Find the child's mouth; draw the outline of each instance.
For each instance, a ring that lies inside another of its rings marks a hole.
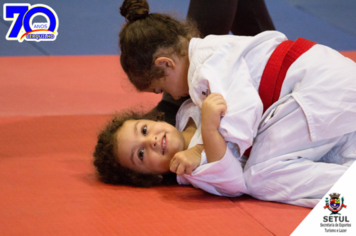
[[[162,151],[162,155],[164,155],[166,148],[166,134],[164,134],[164,137],[163,135],[161,143]]]

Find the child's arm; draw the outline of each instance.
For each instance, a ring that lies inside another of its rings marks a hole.
[[[201,114],[202,119],[201,128],[203,142],[205,147],[205,151],[207,158],[208,163],[218,161],[225,155],[226,150],[227,146],[225,141],[223,137],[218,130],[220,123],[220,117],[226,113],[227,107],[226,102],[222,95],[216,93],[212,93],[205,99],[202,105]]]
[[[177,174],[177,175],[190,174],[200,165],[201,159],[201,154],[204,149],[204,145],[199,145],[199,144],[189,149],[176,153],[172,159],[170,163],[170,171],[171,171]]]
[[[189,93],[193,101],[198,107],[202,108],[202,104],[209,93],[218,93],[222,95],[226,101],[228,109],[220,123],[219,130],[226,142],[235,143],[238,147],[238,155],[242,156],[247,149],[253,144],[253,140],[257,133],[258,127],[262,118],[263,106],[258,90],[259,83],[258,79],[263,73],[265,66],[270,56],[271,51],[276,46],[287,39],[285,35],[276,31],[266,31],[254,37],[216,36],[207,37],[200,41],[195,48],[192,46],[192,56],[190,61],[188,81],[189,87]]]

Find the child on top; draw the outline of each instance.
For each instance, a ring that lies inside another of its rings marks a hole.
[[[249,158],[244,169],[244,176],[248,193],[259,199],[277,201],[306,206],[313,206],[346,170],[356,157],[356,64],[330,48],[302,39],[290,41],[280,32],[272,31],[264,32],[254,37],[224,36],[208,36],[204,39],[194,38],[185,26],[167,15],[155,14],[148,14],[148,4],[144,1],[125,1],[120,11],[129,21],[120,32],[121,63],[130,80],[139,90],[158,93],[165,91],[178,98],[189,94],[196,105],[202,107],[203,101],[212,93],[221,94],[226,101],[228,109],[221,120],[219,129],[220,135],[208,136],[218,140],[222,138],[228,142],[228,146],[208,145],[204,142],[205,152],[209,154],[208,148],[224,148],[227,153],[232,145],[239,159],[253,143],[254,144]],[[232,188],[223,189],[215,188],[220,194],[229,196],[242,192]],[[330,162],[335,164],[324,164]]]

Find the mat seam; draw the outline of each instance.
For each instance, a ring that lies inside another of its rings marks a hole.
[[[242,210],[244,212],[253,219],[260,225],[264,228],[274,236],[278,236],[272,232],[267,228],[260,222],[258,220],[248,213],[243,209],[240,208],[240,210]],[[227,197],[229,200],[230,201],[234,204],[234,202],[228,197]]]

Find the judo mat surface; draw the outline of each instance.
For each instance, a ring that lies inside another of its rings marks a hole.
[[[44,0],[40,3],[49,5],[57,12],[59,20],[59,35],[55,42],[26,42],[6,41],[5,36],[11,23],[2,19],[4,11],[0,11],[0,208],[0,235],[182,235],[290,235],[311,210],[306,208],[271,202],[264,202],[245,196],[236,198],[218,197],[188,186],[153,187],[148,189],[125,186],[104,185],[96,178],[92,155],[99,130],[103,128],[112,114],[123,109],[149,110],[157,104],[161,97],[153,94],[139,94],[128,82],[119,64],[119,51],[117,43],[117,36],[124,19],[117,13],[122,1],[110,0],[104,1],[66,1]],[[284,32],[292,40],[303,37],[334,48],[356,61],[356,35],[355,20],[356,0],[265,0],[277,30]],[[149,0],[151,11],[172,12],[181,19],[185,18],[190,0]],[[2,7],[4,3],[19,3],[14,0],[0,1]],[[31,0],[25,3],[35,4],[40,2]]]
[[[1,78],[0,83],[1,105],[0,122],[0,235],[289,235],[309,213],[310,209],[278,203],[260,201],[247,196],[232,198],[215,196],[189,186],[178,186],[143,188],[107,185],[100,182],[96,177],[92,162],[92,154],[98,133],[115,111],[134,107],[136,109],[151,109],[160,99],[160,95],[150,94],[139,94],[128,84],[123,72],[118,65],[119,56],[34,56],[30,57],[0,57]],[[346,51],[346,55],[356,60],[356,53]]]

